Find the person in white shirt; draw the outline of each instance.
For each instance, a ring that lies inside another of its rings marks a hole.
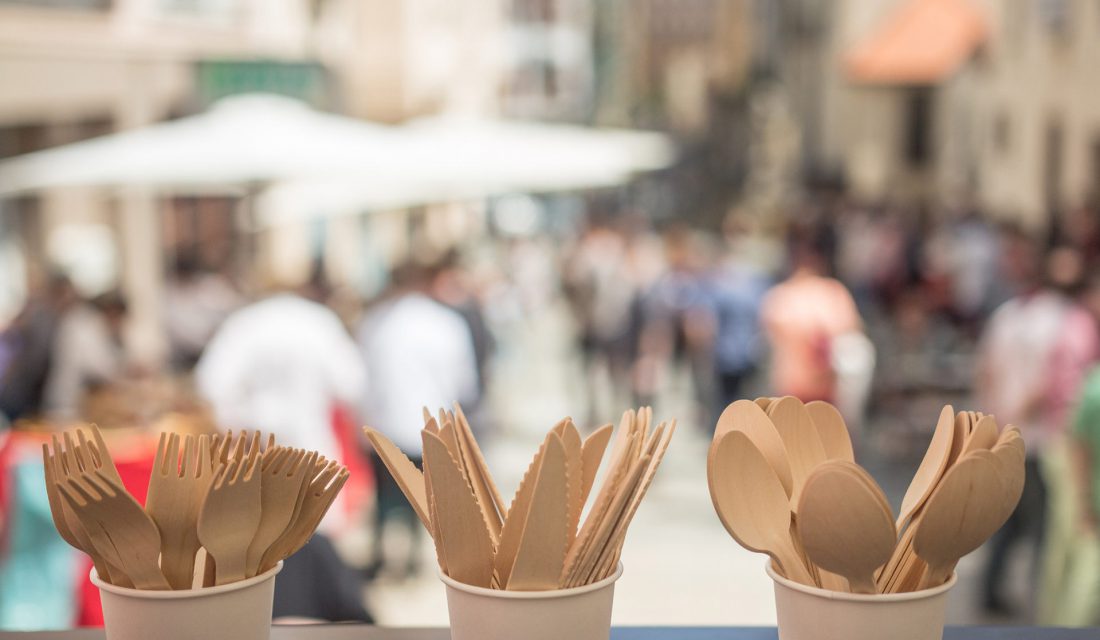
[[[245,307],[231,315],[219,329],[207,347],[195,370],[195,380],[198,391],[212,406],[218,424],[224,428],[261,430],[274,435],[280,445],[316,450],[331,460],[342,458],[331,420],[333,407],[339,403],[355,408],[361,403],[368,378],[354,343],[337,316],[327,308],[296,295],[280,294]]]
[[[371,383],[365,398],[363,414],[368,424],[384,434],[419,466],[421,458],[422,407],[435,411],[441,407],[450,408],[454,402],[471,403],[478,397],[478,372],[469,324],[457,313],[426,295],[433,275],[429,268],[410,264],[395,269],[391,291],[366,314],[358,333],[358,339]],[[375,523],[374,547],[371,573],[376,573],[383,565],[381,541],[385,521],[400,518],[408,524],[414,548],[421,527],[379,457],[372,451],[371,456],[378,488]],[[408,574],[417,570],[414,553],[405,568]]]

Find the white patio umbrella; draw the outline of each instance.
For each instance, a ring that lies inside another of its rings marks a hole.
[[[0,163],[0,196],[61,186],[149,186],[164,191],[186,191],[214,186],[252,185],[281,179],[359,170],[366,172],[384,167],[402,137],[390,127],[319,112],[298,101],[280,96],[256,94],[224,99],[202,114],[21,156]]]
[[[297,218],[359,213],[364,210],[393,208],[433,202],[477,198],[506,193],[534,193],[614,186],[625,182],[639,172],[663,168],[674,160],[674,148],[666,135],[656,133],[531,122],[443,117],[416,120],[400,128],[404,136],[398,151],[389,158],[385,179],[370,179],[369,172],[361,176],[339,175],[286,181],[273,186],[259,198],[263,221],[274,223]]]

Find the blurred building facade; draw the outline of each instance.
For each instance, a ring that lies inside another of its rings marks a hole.
[[[1036,2],[1000,2],[980,0],[869,0],[837,2],[799,1],[784,3],[776,65],[801,122],[804,161],[817,172],[845,178],[855,194],[865,199],[930,205],[955,204],[971,198],[995,216],[1013,218],[1035,229],[1048,224],[1048,216],[1080,205],[1100,183],[1100,83],[1095,82],[1095,68],[1100,59],[1100,4],[1067,0]]]

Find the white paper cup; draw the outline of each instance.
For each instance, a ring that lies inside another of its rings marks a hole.
[[[93,568],[90,576],[93,583],[100,590],[107,640],[203,640],[213,638],[232,638],[236,640],[268,640],[270,635],[275,577],[284,564],[280,561],[273,569],[249,579],[224,585],[201,589],[153,591],[124,588],[102,582]]]
[[[608,640],[610,632],[614,584],[623,573],[621,562],[613,575],[598,582],[576,588],[542,591],[511,591],[490,589],[462,584],[443,574],[439,576],[446,586],[452,640]]]
[[[800,584],[778,575],[768,561],[765,570],[773,580],[777,615],[779,640],[935,640],[942,640],[948,591],[954,586],[956,579],[955,573],[942,585],[917,592],[890,594],[858,594],[835,592]]]

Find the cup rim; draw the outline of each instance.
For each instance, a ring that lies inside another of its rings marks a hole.
[[[793,590],[824,599],[857,602],[879,603],[912,601],[935,597],[945,592],[953,587],[957,580],[957,572],[953,571],[947,581],[940,585],[927,589],[912,592],[881,594],[860,594],[832,591],[799,583],[782,576],[775,571],[772,560],[768,559],[765,563],[765,569],[768,576],[776,583]]]
[[[616,582],[622,576],[624,569],[623,564],[619,562],[614,573],[608,577],[596,582],[572,588],[537,591],[513,591],[480,587],[461,583],[446,575],[441,570],[437,571],[439,577],[444,584],[451,588],[475,595],[502,599],[527,600],[565,598],[584,594],[602,589]]]
[[[283,561],[279,561],[274,567],[266,572],[240,581],[212,587],[194,588],[183,590],[145,590],[123,587],[104,582],[98,575],[94,567],[90,571],[89,576],[92,583],[102,591],[107,591],[114,594],[132,598],[156,600],[173,600],[206,597],[244,589],[273,578],[283,569]]]

